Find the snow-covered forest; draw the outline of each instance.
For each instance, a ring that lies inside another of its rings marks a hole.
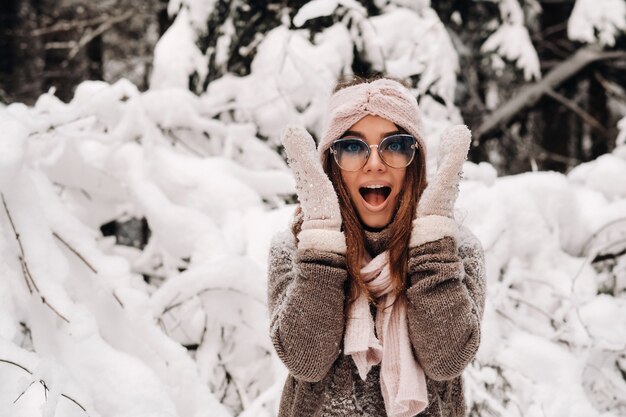
[[[147,86],[139,86],[132,76],[79,82],[66,101],[52,88],[27,104],[6,99],[8,75],[0,80],[0,320],[0,416],[129,417],[275,416],[286,373],[269,340],[266,294],[267,255],[272,234],[288,227],[296,202],[295,183],[282,155],[279,136],[286,123],[302,124],[317,138],[323,127],[323,113],[334,83],[344,74],[384,73],[410,82],[425,119],[429,174],[435,171],[439,133],[450,124],[467,123],[475,133],[456,209],[456,218],[473,231],[485,247],[488,292],[479,353],[464,374],[468,410],[472,417],[616,417],[626,415],[626,92],[623,74],[626,67],[626,3],[622,0],[575,0],[557,31],[569,42],[558,59],[545,59],[547,40],[537,37],[552,2],[510,0],[453,2],[390,0],[321,0],[289,2],[170,0],[164,9],[171,23],[155,43]],[[115,22],[92,29],[84,45],[130,17],[122,11]],[[605,89],[603,105],[591,99],[594,82]],[[1,65],[0,70],[17,76],[21,68]],[[80,56],[82,46],[77,41],[66,53]]]

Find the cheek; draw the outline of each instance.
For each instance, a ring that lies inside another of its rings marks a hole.
[[[402,172],[398,173],[397,179],[398,187],[399,185],[399,190],[403,188],[405,184],[406,174],[406,167]]]
[[[341,171],[341,177],[344,184],[349,193],[352,194],[353,187],[356,182],[356,177],[355,173],[343,171]]]
[[[341,176],[344,186],[348,193],[350,199],[358,208],[358,198],[360,198],[360,194],[358,193],[358,189],[356,189],[357,177],[358,173],[341,171]]]

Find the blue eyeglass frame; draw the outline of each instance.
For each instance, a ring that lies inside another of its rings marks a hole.
[[[419,150],[416,138],[412,135],[399,133],[384,137],[378,145],[370,145],[361,138],[353,136],[342,137],[333,141],[330,147],[330,151],[333,155],[333,158],[339,167],[343,170],[350,172],[355,172],[363,168],[367,163],[371,154],[371,148],[376,147],[379,156],[382,162],[389,167],[398,169],[405,168],[411,164]],[[413,154],[407,164],[402,167],[395,167],[388,164],[384,159],[381,152],[380,147],[387,139],[398,136],[403,137],[410,137],[413,141],[410,147],[413,149]],[[367,156],[362,166],[354,170],[347,170],[342,167],[337,160],[337,152],[334,148],[335,145],[346,140],[356,140],[364,144],[364,145],[367,150]]]

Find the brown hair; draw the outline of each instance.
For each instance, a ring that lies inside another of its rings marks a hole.
[[[407,168],[403,186],[398,198],[398,206],[391,224],[390,237],[388,244],[390,270],[395,294],[401,294],[406,288],[408,261],[408,248],[414,216],[419,199],[427,184],[426,175],[425,153],[423,149],[418,149],[417,155]],[[329,155],[323,168],[330,179],[337,194],[342,218],[342,227],[346,237],[347,249],[346,258],[349,281],[349,304],[358,298],[361,294],[365,294],[370,301],[374,301],[371,295],[360,277],[360,271],[365,253],[365,239],[363,227],[341,176],[341,172],[333,157]],[[379,78],[390,78],[386,77],[365,78],[355,77],[351,79],[340,81],[334,91],[354,85],[372,81]],[[301,223],[293,226],[292,230],[296,237],[300,230]],[[397,127],[404,131],[402,126]]]

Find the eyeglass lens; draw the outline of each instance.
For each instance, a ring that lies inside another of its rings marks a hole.
[[[416,148],[414,137],[410,135],[401,134],[389,136],[383,139],[378,147],[379,155],[385,164],[394,168],[403,168],[409,165],[414,157]],[[349,171],[356,171],[362,168],[366,164],[370,154],[370,147],[364,140],[357,138],[348,137],[336,140],[331,147],[336,161],[340,168]]]

